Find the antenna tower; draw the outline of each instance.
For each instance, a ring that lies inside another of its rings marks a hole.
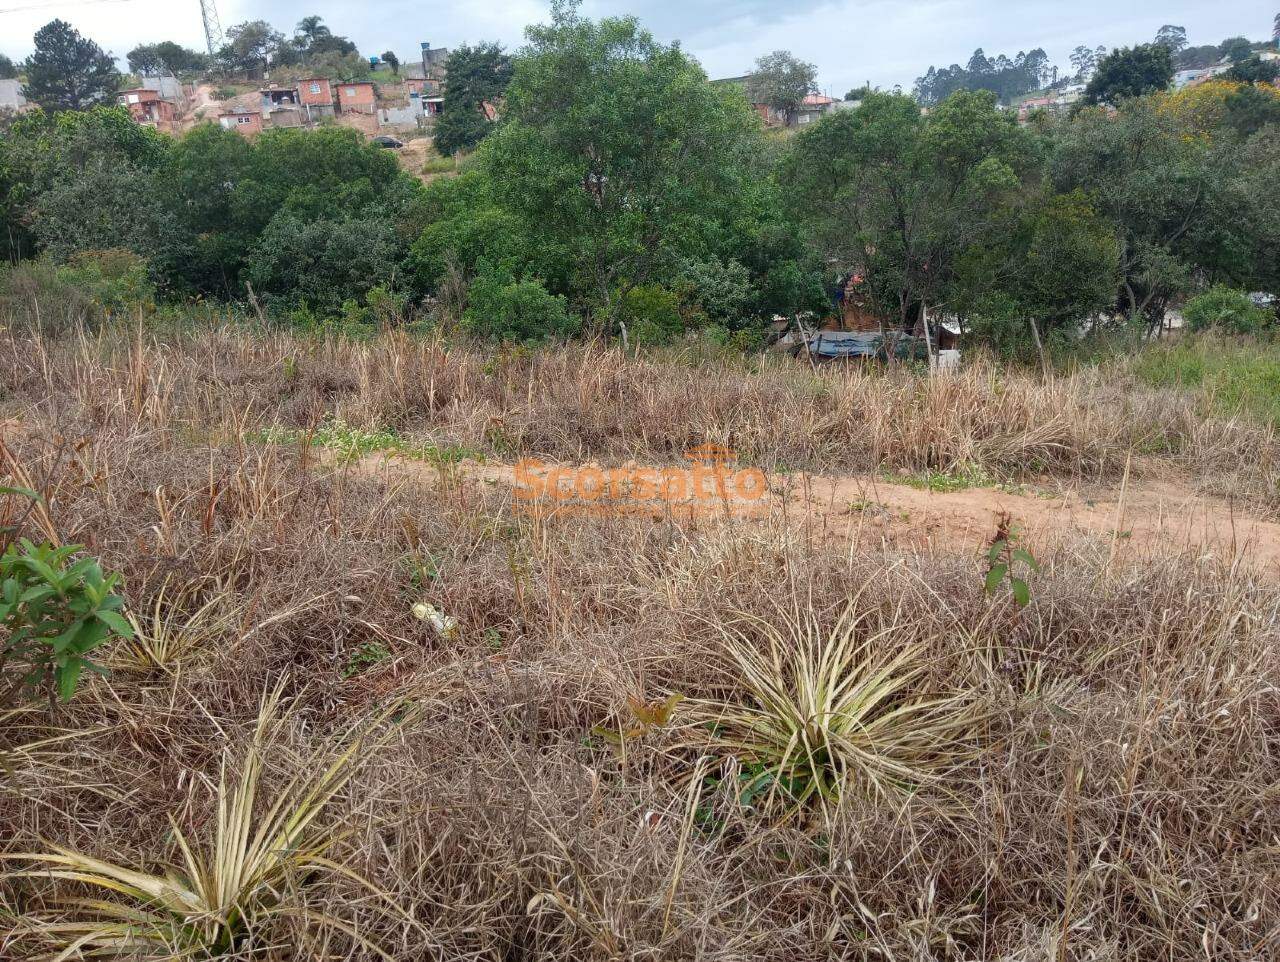
[[[200,0],[200,5],[208,53],[210,57],[214,57],[224,41],[218,14],[214,0]]]

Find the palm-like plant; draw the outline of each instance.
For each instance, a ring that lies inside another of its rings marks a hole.
[[[341,930],[363,942],[346,924],[329,915],[307,911],[300,903],[299,887],[316,871],[335,873],[376,888],[328,856],[338,835],[317,822],[327,805],[351,780],[363,759],[395,731],[352,733],[330,761],[294,778],[277,793],[262,815],[256,818],[263,750],[276,721],[281,689],[277,688],[263,699],[253,740],[238,780],[229,782],[225,763],[219,780],[217,816],[213,839],[205,846],[187,836],[171,818],[172,830],[181,854],[181,863],[154,875],[53,845],[47,853],[15,853],[0,858],[35,864],[10,876],[81,883],[102,897],[81,897],[57,888],[44,900],[45,909],[28,918],[27,929],[53,947],[48,957],[59,960],[91,956],[139,959],[212,958],[241,947],[267,924],[285,915],[299,915]]]
[[[773,802],[782,792],[798,804],[816,799],[824,805],[850,790],[878,797],[938,782],[966,754],[977,732],[981,717],[972,700],[961,694],[928,689],[929,666],[919,645],[888,651],[890,629],[872,633],[860,631],[862,620],[851,605],[830,632],[823,631],[813,611],[784,613],[781,626],[751,617],[742,626],[720,627],[721,653],[735,679],[728,697],[691,701],[689,716],[697,731],[708,732],[711,751],[735,756],[747,774],[743,794]]]
[[[153,669],[170,670],[235,626],[236,620],[229,593],[217,592],[189,615],[182,615],[182,610],[191,599],[192,592],[188,590],[169,594],[167,583],[159,590],[150,610],[140,614],[131,612],[126,616],[133,630],[133,637],[126,640],[113,666],[142,670]]]

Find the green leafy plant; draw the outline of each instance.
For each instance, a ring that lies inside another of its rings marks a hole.
[[[849,790],[875,797],[912,791],[923,785],[939,782],[966,752],[964,746],[976,737],[981,718],[968,696],[939,690],[929,681],[928,663],[921,645],[887,651],[891,628],[867,633],[853,603],[829,631],[822,628],[814,611],[784,613],[779,625],[749,616],[740,627],[716,626],[721,635],[718,656],[723,659],[732,679],[723,697],[690,701],[689,718],[697,730],[708,732],[709,750],[734,756],[749,777],[746,789],[753,802],[767,808],[784,799],[793,806],[817,800],[822,806]]]
[[[1276,314],[1254,303],[1246,293],[1217,284],[1208,290],[1190,299],[1183,309],[1184,320],[1192,331],[1215,330],[1232,335],[1254,335],[1262,333],[1276,324]]]
[[[121,579],[118,574],[105,575],[95,557],[77,557],[83,546],[38,544],[24,538],[8,546],[0,558],[0,671],[6,688],[0,692],[0,704],[6,704],[25,691],[70,700],[83,669],[102,670],[90,659],[90,654],[113,636],[132,638],[134,629],[120,613],[124,600],[114,592]]]
[[[266,809],[256,816],[265,751],[280,721],[281,685],[263,697],[253,737],[238,779],[230,780],[225,759],[219,779],[213,837],[207,841],[189,837],[170,816],[172,834],[181,855],[180,863],[153,874],[53,845],[44,853],[18,852],[0,858],[33,866],[10,873],[10,878],[78,883],[78,891],[55,887],[41,896],[38,909],[27,913],[21,930],[52,946],[57,958],[127,958],[132,960],[213,959],[252,950],[257,941],[269,941],[271,923],[285,916],[300,916],[344,932],[371,951],[387,957],[336,917],[304,908],[306,881],[326,872],[350,878],[389,902],[389,896],[329,856],[338,834],[319,820],[330,802],[352,779],[362,763],[393,736],[398,726],[383,724],[404,713],[400,702],[349,733],[331,759],[313,757],[305,770],[272,794]],[[84,888],[101,894],[86,898]]]
[[[987,550],[987,570],[984,582],[984,591],[992,596],[1006,582],[1018,607],[1024,607],[1030,602],[1030,590],[1025,577],[1018,574],[1019,569],[1030,572],[1038,571],[1038,562],[1028,550],[1017,546],[1018,534],[1007,512],[1001,516],[996,533]]]

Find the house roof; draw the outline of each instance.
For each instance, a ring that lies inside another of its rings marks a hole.
[[[801,103],[805,106],[825,106],[835,102],[834,98],[823,95],[807,95]]]

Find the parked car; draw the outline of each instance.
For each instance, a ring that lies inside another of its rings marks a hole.
[[[393,137],[386,135],[380,135],[372,138],[372,143],[380,147],[391,149],[399,149],[404,146],[403,142]]]

